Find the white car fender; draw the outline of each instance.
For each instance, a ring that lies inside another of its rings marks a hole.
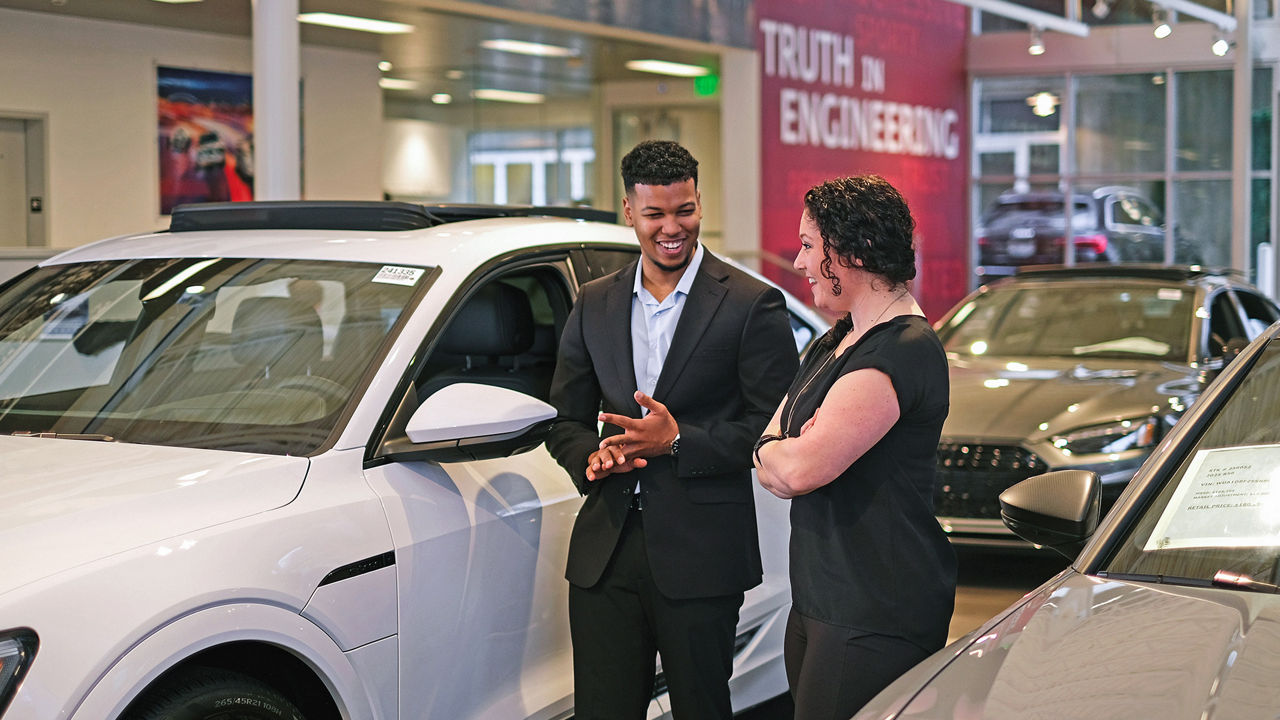
[[[334,698],[342,717],[354,720],[384,720],[385,716],[374,709],[377,705],[369,696],[349,659],[323,630],[294,611],[263,604],[237,603],[206,608],[180,618],[160,628],[133,647],[96,682],[84,700],[72,713],[69,720],[102,720],[116,717],[158,677],[165,671],[202,650],[236,641],[254,641],[268,643],[285,649],[301,659],[314,670]]]

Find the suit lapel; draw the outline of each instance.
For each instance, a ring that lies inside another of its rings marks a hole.
[[[618,273],[613,284],[606,293],[605,312],[604,317],[609,346],[612,350],[614,371],[617,375],[616,386],[627,389],[627,407],[617,409],[619,413],[635,417],[640,417],[640,406],[634,401],[634,394],[637,390],[633,357],[633,340],[631,336],[631,318],[633,290],[636,264],[634,263]]]
[[[674,334],[667,356],[655,387],[654,397],[661,401],[675,384],[694,350],[717,311],[727,291],[724,282],[728,275],[722,262],[708,251],[704,251],[704,256],[687,298]]]

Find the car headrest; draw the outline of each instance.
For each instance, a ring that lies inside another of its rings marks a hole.
[[[255,365],[269,368],[278,364],[287,357],[293,367],[288,370],[290,374],[304,372],[307,367],[320,361],[323,348],[322,324],[316,311],[307,303],[290,297],[253,297],[242,300],[236,308],[231,327],[231,351],[234,360],[243,365]]]
[[[448,353],[458,355],[518,355],[529,349],[534,339],[532,312],[528,296],[518,288],[498,282],[491,282],[481,288],[467,300],[449,324],[441,341],[441,348]]]

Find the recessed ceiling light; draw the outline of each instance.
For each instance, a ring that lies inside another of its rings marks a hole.
[[[511,53],[543,57],[572,57],[579,54],[577,49],[554,45],[509,39],[489,39],[481,42],[480,46],[487,49]]]
[[[430,99],[432,103],[441,105],[450,104],[453,98],[451,94],[442,92],[431,95]]]
[[[393,64],[388,61],[382,61],[378,63],[378,69],[383,72],[388,72],[393,68]]]
[[[203,0],[155,0],[155,1],[164,3],[173,4],[182,4],[200,2]],[[55,2],[54,4],[60,4]]]
[[[419,88],[419,82],[407,79],[383,77],[379,81],[379,86],[384,89],[393,90],[413,90]]]
[[[683,77],[695,77],[709,75],[712,71],[706,67],[652,59],[626,61],[625,66],[630,70]]]
[[[536,104],[544,102],[545,98],[544,94],[487,88],[480,88],[471,91],[471,97],[476,99],[527,104]]]
[[[465,76],[465,72],[461,70],[457,69],[451,69],[445,72],[445,78],[452,80],[460,80]]]
[[[298,15],[299,22],[353,30],[383,34],[402,34],[412,32],[413,26],[407,24],[324,12],[311,12]]]

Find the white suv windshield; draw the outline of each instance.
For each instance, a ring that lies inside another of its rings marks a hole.
[[[99,262],[40,268],[0,292],[0,433],[54,433],[130,442],[302,455],[316,451],[326,440],[382,341],[427,280],[425,269],[342,262],[260,259],[181,258]]]

